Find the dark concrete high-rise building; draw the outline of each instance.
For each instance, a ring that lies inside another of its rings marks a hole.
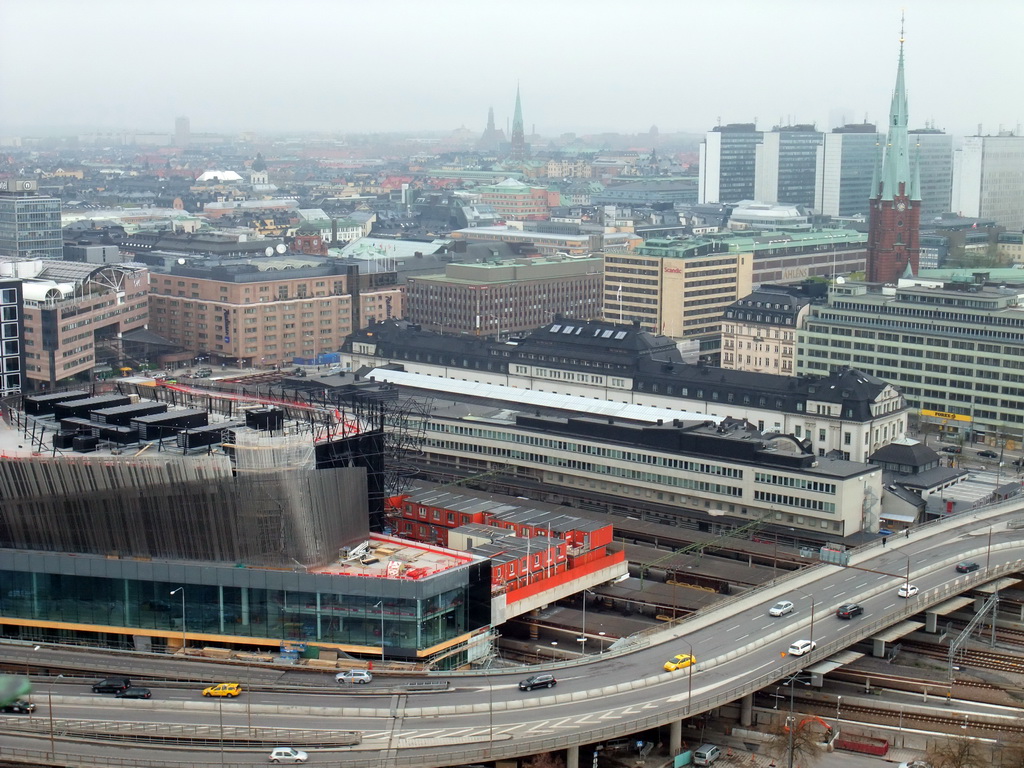
[[[24,311],[21,279],[0,278],[0,398],[20,393],[23,387],[24,355]]]
[[[755,194],[753,199],[759,202],[801,205],[809,207],[814,205],[817,154],[823,140],[823,134],[812,125],[777,126],[764,134],[761,142],[755,147]]]
[[[175,145],[180,148],[188,147],[190,143],[190,122],[188,117],[178,117],[175,121]]]
[[[872,178],[881,150],[882,137],[872,123],[842,125],[824,135],[824,139],[817,152],[816,171],[816,183],[814,207],[821,214],[834,217],[849,217],[868,214],[868,200],[872,195]]]
[[[919,166],[911,161],[911,145],[908,129],[908,109],[904,73],[903,37],[901,33],[897,76],[892,98],[884,158],[880,172],[876,172],[872,185],[872,195],[869,205],[869,233],[867,261],[867,278],[869,282],[894,283],[908,271],[915,274],[919,271],[919,231],[921,204]]]
[[[913,129],[909,133],[912,146],[911,155],[913,161],[918,167],[920,182],[921,210],[921,221],[926,224],[951,211],[951,195],[953,176],[953,145],[952,136],[936,128]]]
[[[733,203],[743,200],[753,200],[755,196],[756,157],[757,149],[765,134],[757,129],[754,123],[719,125],[708,133],[700,146],[700,158],[698,203]]]

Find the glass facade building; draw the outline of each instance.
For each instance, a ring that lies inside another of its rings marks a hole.
[[[876,164],[881,158],[881,145],[884,137],[877,132],[873,124],[856,124],[837,128],[824,136],[822,144],[817,150],[816,171],[815,208],[824,215],[835,217],[866,216],[868,212],[868,201],[871,196],[871,183]]]
[[[952,136],[935,129],[920,129],[909,131],[909,137],[913,146],[911,157],[918,164],[920,179],[920,192],[921,198],[920,221],[925,224],[951,210],[951,196],[953,172],[953,153]]]
[[[732,124],[718,127],[707,133],[700,147],[700,157],[698,203],[709,203],[716,202],[729,203],[754,199],[755,193],[755,175],[757,146],[761,143],[764,133],[755,129],[755,124]]]
[[[809,125],[776,127],[770,132],[766,132],[756,150],[755,198],[758,202],[791,204],[810,207],[814,205],[817,155],[824,135]]]
[[[391,658],[415,659],[431,655],[462,637],[490,626],[490,562],[480,559],[423,579],[388,579],[263,569],[181,561],[144,561],[0,550],[0,610],[5,634],[57,641],[106,636],[101,644],[159,650],[180,648],[184,633],[190,645],[222,643],[242,645],[273,646],[290,641]]]
[[[8,256],[26,258],[59,259],[63,258],[63,239],[61,225],[61,202],[59,198],[27,193],[0,191],[0,256]]]

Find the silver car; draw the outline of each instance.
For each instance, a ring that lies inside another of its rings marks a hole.
[[[346,670],[335,675],[336,682],[341,683],[367,684],[371,682],[373,678],[372,673],[366,670]]]

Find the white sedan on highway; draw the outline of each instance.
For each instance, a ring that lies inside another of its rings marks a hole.
[[[802,639],[794,642],[788,649],[788,654],[792,656],[801,656],[816,649],[816,643],[812,640]]]

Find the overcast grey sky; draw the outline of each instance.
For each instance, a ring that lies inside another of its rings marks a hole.
[[[1019,60],[1024,0],[615,0],[85,0],[7,0],[0,4],[0,134],[63,128],[74,131],[96,128],[171,132],[176,115],[189,116],[193,132],[262,131],[402,131],[468,129],[482,132],[491,105],[500,128],[511,118],[517,81],[521,84],[526,129],[550,136],[562,133],[673,131],[703,132],[720,122],[816,122],[822,128],[865,119],[885,123],[895,75],[901,10],[906,12],[906,68],[912,128],[928,122],[955,134],[1014,129],[1024,120],[1024,73]]]

